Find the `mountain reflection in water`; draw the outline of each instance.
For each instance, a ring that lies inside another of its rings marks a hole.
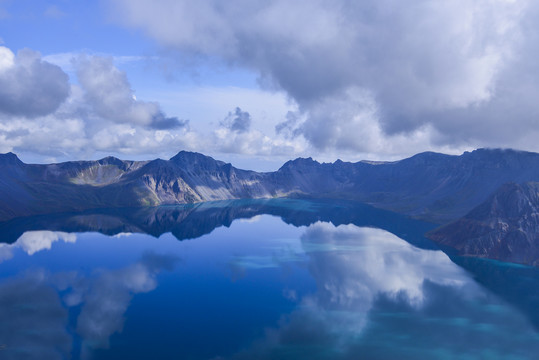
[[[539,351],[539,338],[537,314],[539,275],[533,268],[447,256],[421,235],[434,226],[364,205],[343,201],[269,200],[242,200],[182,206],[102,211],[18,219],[0,225],[0,319],[0,359],[119,359],[174,358],[197,359],[331,359],[504,358],[533,359]]]

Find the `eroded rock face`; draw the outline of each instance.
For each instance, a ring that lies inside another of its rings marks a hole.
[[[503,183],[539,181],[539,154],[509,150],[491,150],[481,149],[458,156],[453,156],[428,152],[395,162],[350,162],[320,163],[310,158],[301,158],[285,163],[278,171],[262,173],[238,169],[229,164],[198,153],[182,151],[169,160],[126,161],[111,157],[95,161],[77,161],[45,165],[26,165],[13,154],[0,155],[0,221],[20,216],[99,208],[191,203],[208,201],[253,198],[296,197],[348,199],[362,201],[383,209],[442,224],[460,217],[485,200]]]
[[[429,233],[428,237],[439,243],[457,249],[460,255],[489,258],[504,261],[539,266],[539,183],[531,182],[522,184],[509,183],[501,186],[489,199],[478,206],[462,218]]]

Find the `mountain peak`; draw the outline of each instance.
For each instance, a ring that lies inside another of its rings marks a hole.
[[[208,167],[213,167],[226,165],[223,161],[216,160],[209,156],[204,155],[200,153],[181,150],[178,154],[168,160],[176,164],[189,167],[197,166]]]
[[[118,158],[112,156],[108,156],[97,161],[101,164],[112,165],[116,165],[120,166],[124,164],[124,161]]]
[[[295,168],[303,168],[315,166],[320,164],[319,162],[312,159],[312,157],[304,158],[299,157],[301,158],[295,158],[297,159],[287,161],[279,170]]]
[[[425,164],[426,163],[437,162],[441,160],[453,158],[457,156],[440,153],[430,151],[426,151],[426,152],[419,153],[408,158],[407,158],[396,162],[401,162],[406,163],[408,162]]]
[[[11,152],[9,152],[4,154],[0,154],[0,165],[20,165],[24,163],[17,157],[17,155]]]
[[[170,161],[180,161],[191,160],[206,159],[210,159],[214,160],[214,159],[201,153],[182,150],[170,159]]]

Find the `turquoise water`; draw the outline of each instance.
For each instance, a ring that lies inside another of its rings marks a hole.
[[[195,206],[113,210],[79,214],[67,214],[21,219],[0,225],[2,236],[0,249],[0,359],[456,359],[536,359],[539,352],[539,338],[537,309],[539,276],[536,269],[483,260],[449,257],[420,235],[433,226],[362,205],[345,202],[289,200],[219,202]]]

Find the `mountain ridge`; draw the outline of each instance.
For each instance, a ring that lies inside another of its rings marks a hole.
[[[52,164],[24,164],[14,153],[0,154],[0,221],[20,216],[98,208],[192,203],[219,200],[293,197],[349,199],[365,202],[376,207],[441,224],[457,219],[485,200],[501,185],[508,182],[520,183],[539,180],[539,154],[508,149],[479,149],[459,155],[449,155],[431,152],[420,153],[405,159],[389,162],[360,161],[355,163],[338,160],[332,163],[320,163],[310,158],[299,158],[288,161],[275,172],[261,172],[239,169],[229,164],[195,152],[181,151],[168,160],[159,159],[144,161],[121,160],[112,156],[93,161],[74,161]]]

